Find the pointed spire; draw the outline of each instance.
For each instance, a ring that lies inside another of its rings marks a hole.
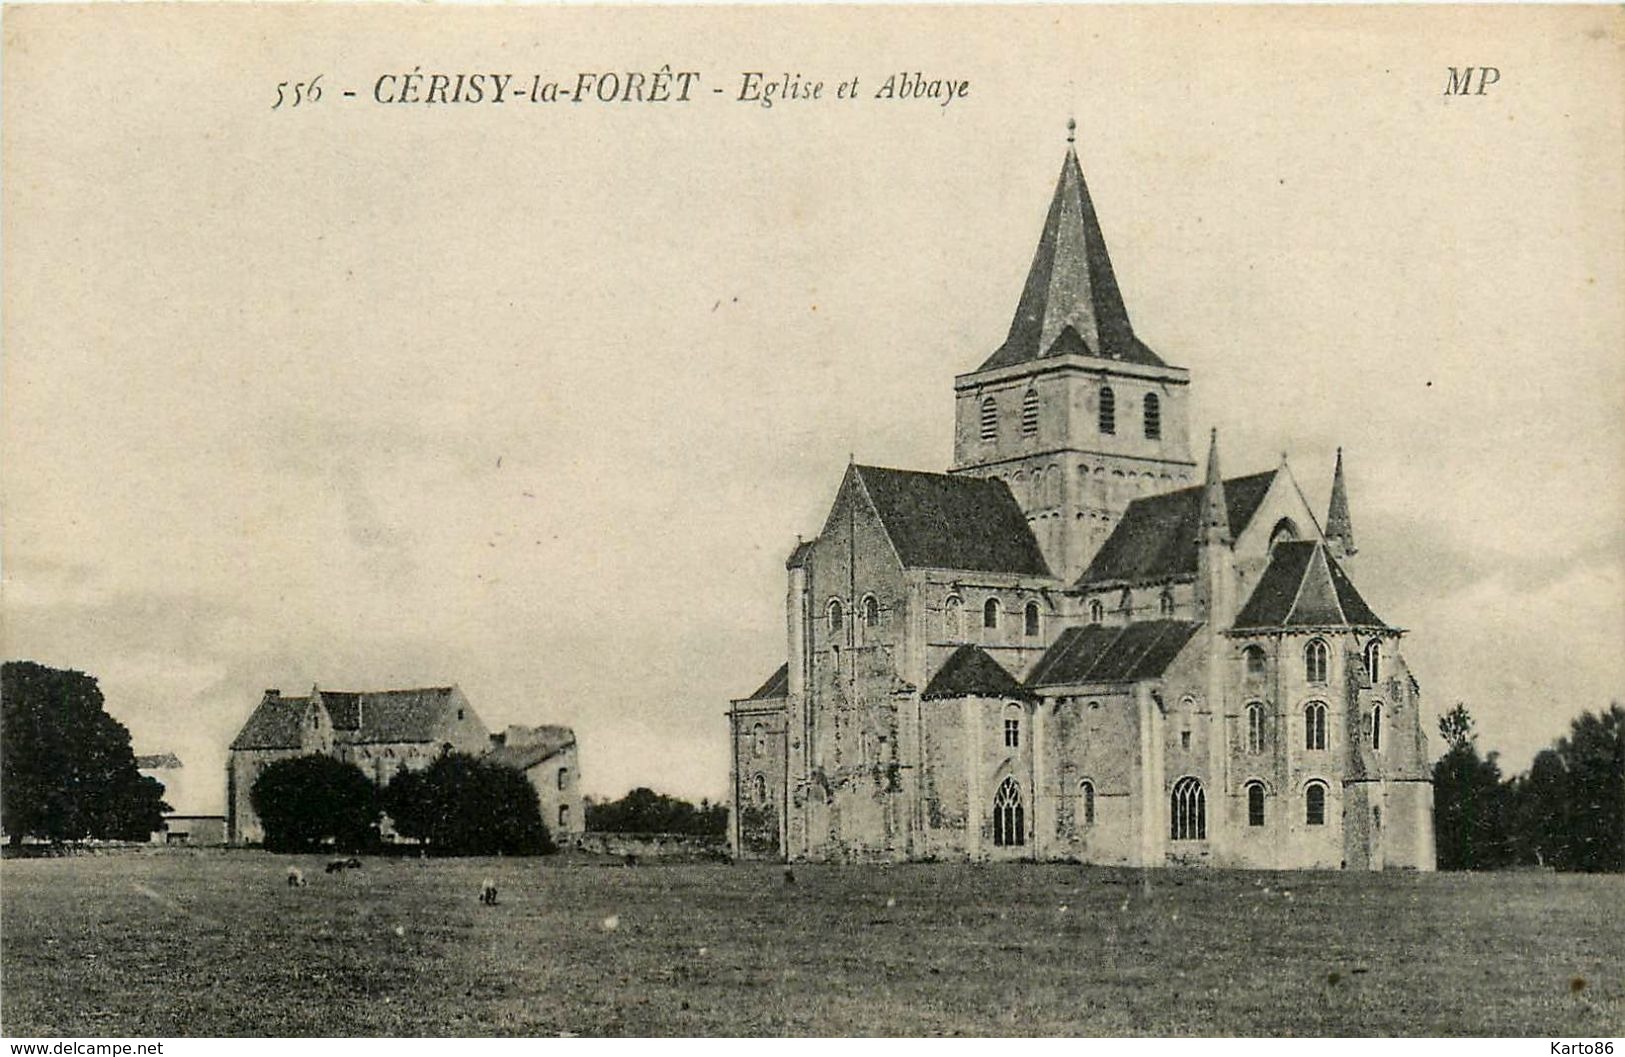
[[[1069,119],[1067,150],[1051,204],[1007,340],[980,368],[989,369],[1067,352],[1160,365],[1163,361],[1135,339],[1100,227],[1074,148],[1075,122]]]
[[[1206,481],[1204,486],[1201,521],[1198,532],[1198,544],[1232,542],[1228,511],[1222,475],[1220,470],[1217,441],[1217,430],[1213,429],[1210,436],[1210,448],[1208,456]]]
[[[1327,540],[1335,545],[1339,556],[1351,556],[1357,553],[1352,527],[1343,469],[1342,448],[1338,447],[1334,476],[1327,518],[1325,535]]]

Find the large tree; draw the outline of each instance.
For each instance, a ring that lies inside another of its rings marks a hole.
[[[1553,751],[1561,768],[1561,810],[1546,809],[1545,815],[1556,815],[1561,837],[1557,842],[1556,864],[1559,868],[1594,872],[1625,870],[1625,709],[1617,701],[1599,714],[1586,712],[1572,722],[1569,734],[1557,742]]]
[[[14,845],[27,835],[60,841],[86,838],[144,840],[161,827],[165,810],[162,783],[138,772],[127,729],[107,713],[97,679],[82,672],[55,669],[23,660],[0,665],[0,772],[4,778],[4,796],[0,800],[0,823]]]
[[[258,776],[250,790],[250,801],[264,828],[266,848],[275,851],[303,851],[331,844],[346,850],[357,850],[375,841],[380,811],[377,787],[356,765],[317,753],[274,761]]]
[[[1473,720],[1465,706],[1459,703],[1439,721],[1439,730],[1448,748],[1433,769],[1437,858],[1439,869],[1490,869],[1504,864],[1508,858],[1506,799],[1496,753],[1479,757]]]
[[[423,842],[432,853],[453,855],[536,854],[553,851],[553,842],[543,821],[536,791],[522,772],[458,752],[445,752],[421,772],[400,771],[384,791],[384,806],[397,833]]]

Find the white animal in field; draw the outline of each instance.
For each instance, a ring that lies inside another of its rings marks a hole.
[[[287,876],[287,883],[288,887],[304,887],[307,883],[302,871],[297,867],[289,866]]]
[[[487,878],[482,881],[480,901],[483,905],[497,905],[497,886],[493,879]]]

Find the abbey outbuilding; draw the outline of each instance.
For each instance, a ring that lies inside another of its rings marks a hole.
[[[1193,864],[1264,868],[1433,869],[1432,786],[1419,687],[1401,654],[1402,631],[1377,615],[1357,591],[1353,520],[1339,452],[1324,520],[1310,507],[1287,465],[1225,478],[1216,434],[1198,463],[1187,418],[1190,372],[1167,362],[1135,335],[1075,152],[1070,145],[1008,337],[977,369],[955,379],[954,467],[945,474],[849,464],[818,536],[796,544],[787,559],[786,664],[730,708],[734,847],[739,856],[804,860],[1037,859],[1152,866]]]

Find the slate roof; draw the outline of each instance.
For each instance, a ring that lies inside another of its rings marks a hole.
[[[1161,620],[1132,623],[1124,626],[1091,625],[1067,628],[1037,663],[1025,681],[1028,687],[1081,683],[1123,682],[1160,677],[1201,625],[1195,622]]]
[[[1248,601],[1237,616],[1233,626],[1235,630],[1338,627],[1387,628],[1369,607],[1321,540],[1306,541],[1281,541],[1274,546],[1270,561]]]
[[[998,479],[916,472],[868,466],[854,467],[905,567],[1006,573],[1050,577],[1050,572],[1025,517],[1006,484]]]
[[[799,541],[787,559],[786,564],[787,570],[804,566],[810,555],[816,540]]]
[[[743,700],[764,700],[781,699],[787,697],[788,685],[788,664],[781,665],[756,691]]]
[[[1031,696],[1014,677],[993,658],[978,646],[965,644],[954,651],[928,683],[922,696],[927,700],[973,696],[988,697]]]
[[[300,723],[304,710],[310,699],[266,695],[244,725],[229,747],[233,750],[297,748],[301,745]]]
[[[135,756],[135,762],[138,770],[150,770],[177,769],[183,766],[178,757],[172,752],[157,754]]]
[[[1045,357],[1074,353],[1163,367],[1164,361],[1134,335],[1089,192],[1074,151],[1069,146],[1034,257],[1006,341],[977,370],[987,370]]]
[[[572,729],[564,726],[545,725],[529,728],[511,728],[507,736],[511,742],[514,731],[518,730],[525,740],[494,746],[483,756],[485,760],[522,771],[535,766],[574,744],[576,740]]]
[[[437,724],[451,706],[452,686],[366,692],[316,691],[333,720],[336,738],[347,744],[433,742]],[[300,722],[311,698],[266,695],[234,740],[231,749],[299,748],[301,741]]]
[[[1144,582],[1194,576],[1197,570],[1197,543],[1205,485],[1201,485],[1132,500],[1117,525],[1076,584],[1080,586],[1125,582]],[[1272,471],[1224,480],[1223,485],[1232,538],[1239,535],[1253,517],[1279,471]]]

